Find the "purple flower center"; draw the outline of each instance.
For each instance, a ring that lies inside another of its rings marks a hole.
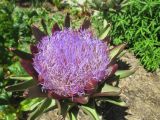
[[[59,31],[54,33],[53,35],[45,37],[39,42],[37,46],[39,51],[35,56],[33,62],[34,67],[38,73],[43,79],[42,85],[42,89],[47,90],[53,91],[55,93],[59,95],[68,96],[73,96],[78,95],[80,96],[85,94],[85,87],[87,83],[91,80],[101,81],[101,80],[105,78],[108,73],[107,66],[109,64],[108,49],[107,45],[103,42],[93,37],[89,31],[83,30],[79,31],[75,31],[68,29],[64,29],[63,31]]]

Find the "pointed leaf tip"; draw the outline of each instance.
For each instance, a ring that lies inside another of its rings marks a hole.
[[[65,18],[64,25],[65,28],[69,28],[70,26],[70,14],[68,12]]]
[[[102,32],[99,37],[100,40],[106,39],[105,38],[108,34],[111,29],[111,25],[109,23],[102,31]]]
[[[46,36],[46,34],[40,30],[40,29],[33,25],[31,28],[32,30],[32,32],[36,40],[38,41],[42,40],[42,38]]]
[[[61,30],[58,24],[56,22],[53,26],[52,30],[52,34],[57,31],[61,31]]]
[[[116,46],[108,51],[111,51],[109,53],[109,57],[111,61],[117,57],[123,50],[126,46],[126,44],[123,44]]]
[[[119,77],[120,79],[123,78],[127,77],[135,73],[136,69],[131,69],[133,70],[119,70],[115,72],[115,75]]]
[[[101,41],[104,41],[107,45],[111,42],[111,38],[108,36],[107,36]]]
[[[82,30],[87,29],[91,26],[91,24],[90,19],[88,19],[86,18],[83,23],[81,27]]]
[[[37,53],[38,53],[38,49],[37,46],[33,45],[30,45],[30,50],[33,55]]]
[[[110,96],[119,96],[121,93],[121,89],[117,87],[112,86],[108,84],[105,84],[102,88],[100,92],[98,93],[93,94],[92,98],[93,97],[97,97]]]
[[[106,98],[107,99],[105,99],[101,101],[105,101],[113,104],[119,106],[124,107],[128,107],[128,105],[123,101],[119,99],[120,100],[114,100]]]

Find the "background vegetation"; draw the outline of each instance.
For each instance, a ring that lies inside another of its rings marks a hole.
[[[9,47],[15,47],[25,51],[29,52],[29,45],[35,41],[32,35],[30,26],[34,23],[42,28],[41,23],[42,18],[46,23],[49,31],[54,23],[57,22],[61,27],[62,25],[64,16],[68,11],[71,14],[73,22],[73,27],[77,28],[85,17],[91,17],[92,24],[98,36],[105,25],[109,26],[109,36],[113,39],[112,44],[117,45],[124,42],[128,42],[128,49],[134,53],[148,71],[154,71],[160,67],[160,11],[160,0],[110,0],[108,3],[104,0],[91,0],[78,2],[78,0],[69,0],[67,1],[57,0],[2,0],[0,2],[0,119],[5,120],[23,119],[26,115],[24,111],[34,109],[33,104],[39,100],[31,101],[25,101],[21,102],[23,99],[22,94],[14,92],[13,93],[5,91],[5,86],[19,82],[15,76],[21,77],[27,75],[21,67],[18,61],[18,57],[13,56],[13,54],[9,52]]]

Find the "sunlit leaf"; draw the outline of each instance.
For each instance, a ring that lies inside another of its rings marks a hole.
[[[86,105],[80,105],[79,108],[81,109],[87,114],[91,117],[92,117],[93,120],[100,120],[99,115],[97,113],[97,111],[96,111],[94,102],[90,103],[92,104]]]
[[[120,54],[126,45],[127,44],[122,44],[120,45],[115,47],[110,50],[109,55],[110,60],[112,60]]]
[[[105,98],[103,101],[105,101],[122,107],[127,107],[127,105],[124,101],[120,100],[114,100]]]
[[[12,76],[7,77],[10,79],[19,80],[32,80],[32,77],[20,77]]]
[[[100,40],[103,40],[108,34],[111,29],[111,26],[108,24],[102,31],[102,32],[99,37]]]
[[[123,78],[127,77],[135,73],[136,70],[135,69],[133,70],[117,70],[115,73],[115,75],[119,77],[120,79]]]
[[[102,88],[100,92],[93,94],[92,98],[93,97],[97,97],[110,96],[117,96],[121,93],[121,89],[117,87],[112,86],[107,84],[105,84]]]
[[[78,113],[79,109],[74,107],[74,109],[73,107],[70,111],[69,109],[68,115],[69,119],[72,120],[77,120]]]
[[[37,110],[34,110],[31,114],[30,112],[29,116],[27,120],[34,120],[40,115],[49,107],[52,102],[52,100],[47,98],[45,99],[44,99],[42,103],[39,105],[38,106],[36,109]]]
[[[23,100],[20,104],[20,109],[23,111],[30,111],[37,107],[43,100],[42,98],[36,98],[32,99],[27,99]]]

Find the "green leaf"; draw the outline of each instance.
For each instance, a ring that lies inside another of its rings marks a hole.
[[[73,112],[69,112],[69,119],[72,120],[77,120],[77,119]]]
[[[34,80],[29,80],[27,81],[22,82],[15,84],[17,85],[11,85],[6,87],[6,90],[11,92],[16,91],[23,91],[28,88],[35,85],[36,83],[36,81]]]
[[[47,27],[46,23],[45,22],[43,18],[41,21],[41,23],[45,32],[45,34],[48,34]]]
[[[121,89],[117,87],[112,86],[108,84],[105,84],[102,89],[101,92],[113,92],[120,93]]]
[[[121,89],[117,87],[112,86],[107,84],[105,84],[102,88],[100,92],[98,93],[93,94],[92,97],[97,97],[102,96],[100,97],[107,96],[117,96],[121,93]]]
[[[70,111],[69,109],[68,115],[69,119],[72,120],[77,120],[77,116],[78,114],[79,108],[73,107]]]
[[[45,109],[44,112],[49,112],[47,111],[53,110],[58,107],[56,105],[55,99],[52,99],[51,103],[48,108]]]
[[[8,67],[9,71],[13,74],[12,75],[16,76],[27,75],[23,68],[21,66],[20,62],[14,62],[14,64],[13,64]]]
[[[111,28],[110,24],[108,24],[102,31],[102,32],[99,37],[100,40],[103,40],[108,34]]]
[[[91,103],[87,105],[80,105],[79,108],[80,108],[87,114],[92,117],[93,120],[100,120],[99,116],[96,111],[95,104],[93,101],[92,103]]]
[[[36,108],[36,110],[29,114],[29,116],[27,120],[34,120],[40,115],[49,107],[52,102],[52,100],[48,98],[44,99],[42,103]]]
[[[27,99],[23,100],[20,104],[20,109],[23,111],[30,111],[37,107],[43,100],[42,98],[36,98],[32,99]]]
[[[126,52],[126,51],[122,51],[117,57],[119,60]]]
[[[119,70],[115,72],[115,75],[119,77],[120,79],[123,78],[127,77],[135,73],[136,70],[135,69],[133,70]]]
[[[57,101],[59,100],[56,101],[58,106],[59,112],[59,114],[63,116],[64,119],[66,117],[68,112],[75,104],[76,103],[67,103],[69,102],[64,100],[60,101],[62,100]]]
[[[106,98],[103,100],[101,101],[105,101],[122,107],[127,107],[127,104],[123,101],[119,99],[120,100],[114,100]]]
[[[20,80],[32,80],[32,77],[19,77],[10,76],[7,78],[11,79]]]
[[[123,44],[119,45],[111,49],[109,53],[109,57],[111,61],[119,55],[122,51],[126,45],[127,44]]]

